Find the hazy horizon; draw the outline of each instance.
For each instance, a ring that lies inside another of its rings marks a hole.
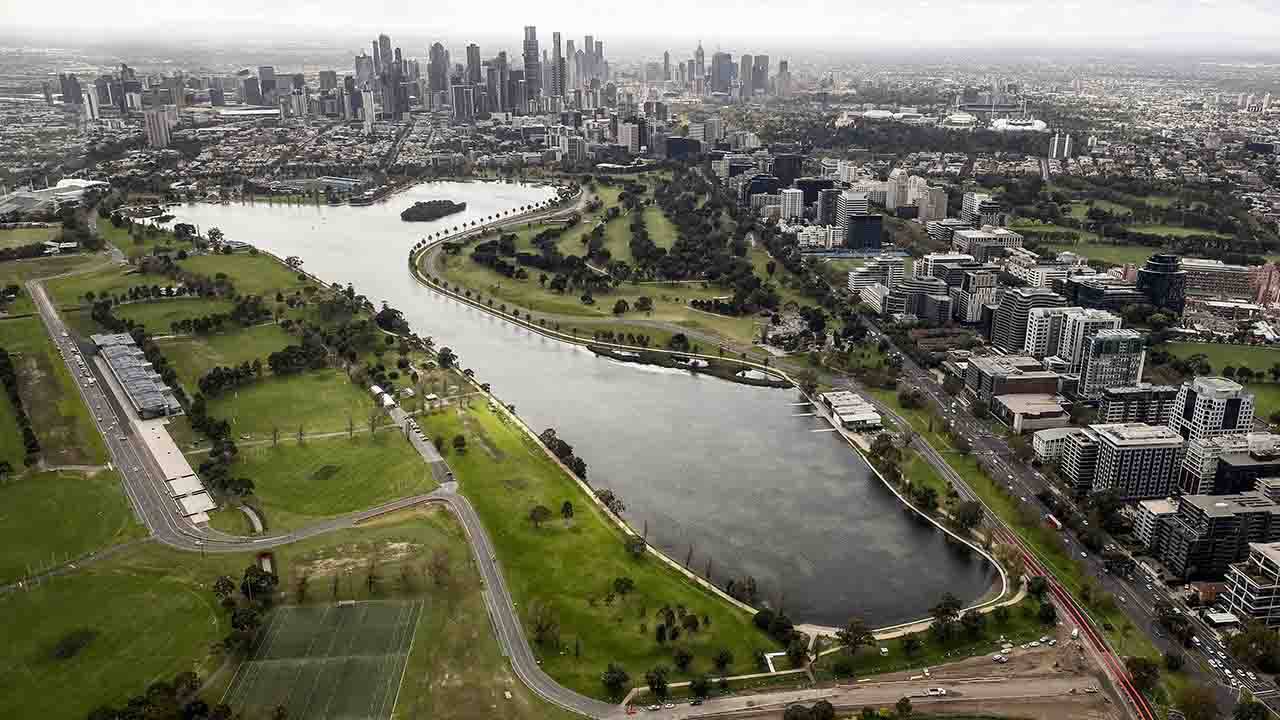
[[[351,4],[327,0],[283,0],[264,15],[261,4],[240,0],[226,0],[213,8],[141,0],[111,3],[70,2],[49,4],[0,0],[5,29],[0,31],[0,42],[38,46],[47,39],[55,46],[106,46],[132,43],[209,50],[265,43],[359,50],[383,31],[410,56],[421,56],[430,42],[440,41],[451,47],[477,42],[485,53],[519,49],[523,25],[537,25],[541,44],[550,48],[552,31],[579,43],[587,33],[605,41],[606,56],[639,56],[671,51],[674,60],[690,56],[700,39],[707,54],[715,51],[804,52],[846,54],[923,51],[973,51],[1006,54],[1009,49],[1125,53],[1280,55],[1280,4],[1253,0],[1167,0],[1142,2],[1093,0],[1046,1],[971,0],[953,5],[934,0],[909,0],[899,4],[864,7],[832,0],[802,0],[790,3],[737,3],[721,0],[692,4],[659,0],[634,13],[619,13],[613,5],[572,0],[531,10],[527,3],[489,2],[482,11],[468,4],[433,7],[429,14],[403,3],[363,2],[354,16]]]

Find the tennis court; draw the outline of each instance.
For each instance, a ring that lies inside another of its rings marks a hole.
[[[242,664],[224,700],[248,720],[269,717],[274,706],[285,705],[290,720],[383,720],[390,719],[422,605],[421,601],[411,603],[377,602],[346,603],[319,607],[284,607],[276,609],[254,658]]]

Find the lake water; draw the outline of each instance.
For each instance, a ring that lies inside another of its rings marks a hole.
[[[626,502],[628,520],[638,529],[648,525],[650,540],[682,562],[693,546],[693,566],[701,571],[710,556],[717,582],[752,574],[768,600],[779,599],[796,621],[839,625],[855,614],[877,627],[924,617],[945,591],[971,602],[985,593],[997,578],[994,568],[906,510],[835,433],[801,404],[796,391],[752,387],[680,371],[633,365],[598,357],[583,348],[554,341],[426,289],[410,276],[406,256],[413,243],[440,229],[553,196],[549,188],[491,183],[435,183],[420,185],[372,207],[190,204],[173,210],[179,221],[221,228],[228,239],[248,242],[281,256],[299,255],[306,269],[328,282],[351,283],[376,304],[384,300],[404,312],[414,331],[452,349],[537,431],[553,426],[588,464],[591,484],[612,489]],[[465,200],[468,210],[430,223],[402,223],[398,213],[417,200]]]

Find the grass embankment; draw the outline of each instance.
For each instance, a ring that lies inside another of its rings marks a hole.
[[[171,337],[160,340],[159,345],[164,355],[174,367],[180,380],[190,395],[197,391],[199,378],[215,367],[235,367],[246,361],[251,363],[256,359],[264,360],[272,353],[282,349],[295,340],[277,324],[268,324],[200,336]]]
[[[478,402],[472,409],[450,410],[420,419],[427,435],[451,438],[460,433],[468,440],[466,453],[450,452],[447,458],[494,541],[501,566],[528,633],[533,637],[534,616],[557,620],[559,641],[534,645],[544,667],[559,683],[599,698],[604,692],[599,676],[609,662],[619,663],[639,685],[646,671],[661,663],[672,668],[672,642],[660,646],[655,640],[658,611],[665,606],[683,609],[711,622],[694,633],[684,633],[675,644],[687,647],[695,656],[689,673],[674,673],[673,682],[713,670],[712,658],[719,649],[728,648],[736,659],[729,674],[754,672],[753,650],[772,648],[772,642],[753,627],[747,613],[735,609],[676,573],[651,556],[634,558],[623,548],[623,535],[581,491],[576,483],[544,454],[540,446]],[[536,527],[529,519],[531,509],[539,504],[552,511],[553,518]],[[636,589],[625,595],[613,594],[613,581],[621,576],[633,579]],[[560,508],[568,500],[575,511],[569,522],[561,519]]]
[[[0,584],[15,580],[106,546],[145,536],[147,531],[136,519],[122,489],[119,475],[113,471],[104,471],[91,475],[66,471],[50,471],[27,474],[5,480],[0,486]]]
[[[862,647],[851,656],[845,649],[824,655],[815,665],[815,673],[819,680],[836,679],[838,663],[844,677],[861,677],[942,665],[972,656],[1000,652],[1002,636],[1008,644],[1021,645],[1053,632],[1054,625],[1042,623],[1038,616],[1040,602],[1029,597],[1008,608],[1009,613],[990,613],[984,616],[986,620],[981,633],[975,637],[959,628],[945,640],[937,640],[928,632],[916,633],[915,638],[920,642],[919,647],[908,653],[902,637],[877,642],[869,647]],[[880,648],[889,650],[888,655],[881,655]]]
[[[101,464],[107,461],[106,449],[89,410],[82,399],[73,377],[38,317],[28,317],[0,321],[0,346],[8,351],[18,376],[19,392],[46,461],[52,465]]]
[[[274,427],[283,435],[296,435],[300,427],[306,433],[347,431],[350,422],[357,428],[365,424],[373,407],[372,396],[353,384],[342,370],[328,369],[281,377],[268,377],[223,394],[208,401],[208,411],[211,416],[228,420],[231,424],[233,433],[238,440],[269,438]]]
[[[3,308],[10,316],[35,313],[35,307],[24,284],[27,280],[61,274],[103,262],[103,258],[98,255],[79,254],[44,258],[11,261],[0,263],[0,287],[16,284],[22,287],[16,299]]]
[[[233,472],[255,480],[254,502],[265,514],[273,532],[298,528],[327,517],[369,508],[398,498],[429,492],[436,487],[426,464],[397,429],[386,428],[371,436],[367,431],[367,425],[357,425],[362,432],[353,436],[308,440],[301,444],[286,433],[277,446],[263,445],[241,447]]]

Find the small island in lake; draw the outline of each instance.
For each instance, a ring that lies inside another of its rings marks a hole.
[[[401,212],[401,220],[406,221],[431,221],[466,209],[466,202],[458,203],[448,200],[432,200],[428,201],[417,202],[411,207]]]

